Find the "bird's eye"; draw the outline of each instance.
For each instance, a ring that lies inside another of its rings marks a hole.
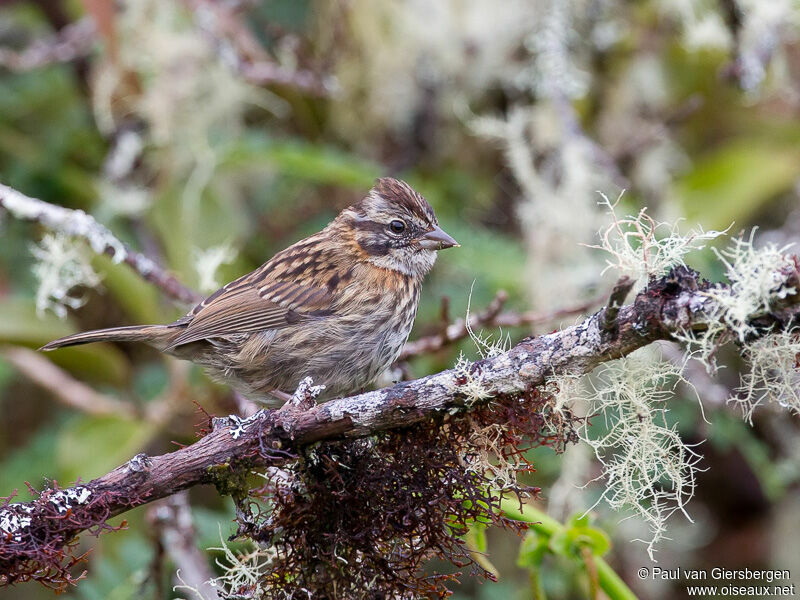
[[[402,220],[396,219],[389,222],[389,227],[392,232],[396,234],[402,233],[406,229],[406,224]]]

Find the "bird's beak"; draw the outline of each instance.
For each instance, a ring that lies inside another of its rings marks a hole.
[[[458,242],[440,228],[440,227],[436,226],[434,228],[421,236],[418,240],[419,245],[424,249],[435,250],[439,250],[452,247],[459,247]]]

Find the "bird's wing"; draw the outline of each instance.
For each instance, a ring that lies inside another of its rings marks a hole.
[[[196,341],[215,337],[287,327],[310,317],[323,317],[329,314],[334,297],[333,291],[327,286],[320,286],[308,281],[298,283],[297,279],[278,279],[269,276],[269,263],[255,271],[226,285],[199,304],[187,315],[174,324],[186,327],[172,343],[171,348]]]

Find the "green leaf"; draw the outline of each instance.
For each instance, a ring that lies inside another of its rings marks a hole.
[[[364,159],[338,148],[309,143],[298,140],[269,140],[262,134],[254,134],[246,137],[229,152],[222,160],[223,166],[243,166],[268,163],[283,174],[322,184],[362,188],[369,187],[384,170],[382,166],[374,162]]]
[[[533,570],[539,568],[548,550],[548,540],[546,536],[539,535],[534,532],[528,532],[520,546],[519,552],[516,564],[520,567]]]
[[[466,537],[470,548],[479,552],[486,552],[487,547],[486,534],[486,525],[484,524],[475,522],[471,525]]]
[[[689,223],[698,222],[707,228],[724,229],[734,222],[744,226],[748,219],[778,194],[791,190],[800,173],[800,154],[796,144],[788,145],[738,139],[697,161],[692,172],[676,183],[675,190],[683,206]]]
[[[601,556],[610,550],[611,543],[607,534],[600,529],[587,525],[590,521],[589,515],[579,513],[571,517],[565,527],[551,536],[549,544],[550,550],[555,554],[570,558],[581,557],[581,548],[588,547],[594,555]]]
[[[609,536],[603,531],[597,528],[589,527],[577,529],[576,543],[581,546],[588,546],[595,556],[602,556],[608,552],[611,547],[611,542]]]
[[[485,553],[487,548],[486,535],[486,524],[473,522],[464,537],[467,548],[470,550],[472,557],[482,568],[491,573],[496,577],[499,577],[499,571],[488,558]]]
[[[578,527],[580,528],[589,526],[590,520],[590,515],[587,513],[576,513],[570,518],[566,524],[567,528],[573,528]]]
[[[572,537],[566,528],[558,531],[551,536],[549,542],[548,547],[551,552],[556,555],[568,558],[574,558],[572,541]]]

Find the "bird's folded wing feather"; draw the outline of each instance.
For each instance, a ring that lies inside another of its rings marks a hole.
[[[265,280],[257,286],[253,281],[253,273],[232,282],[222,288],[198,305],[185,317],[177,321],[176,325],[186,325],[185,330],[172,342],[171,347],[206,339],[242,333],[248,333],[290,326],[308,317],[326,315],[334,296],[328,288],[287,281]]]

